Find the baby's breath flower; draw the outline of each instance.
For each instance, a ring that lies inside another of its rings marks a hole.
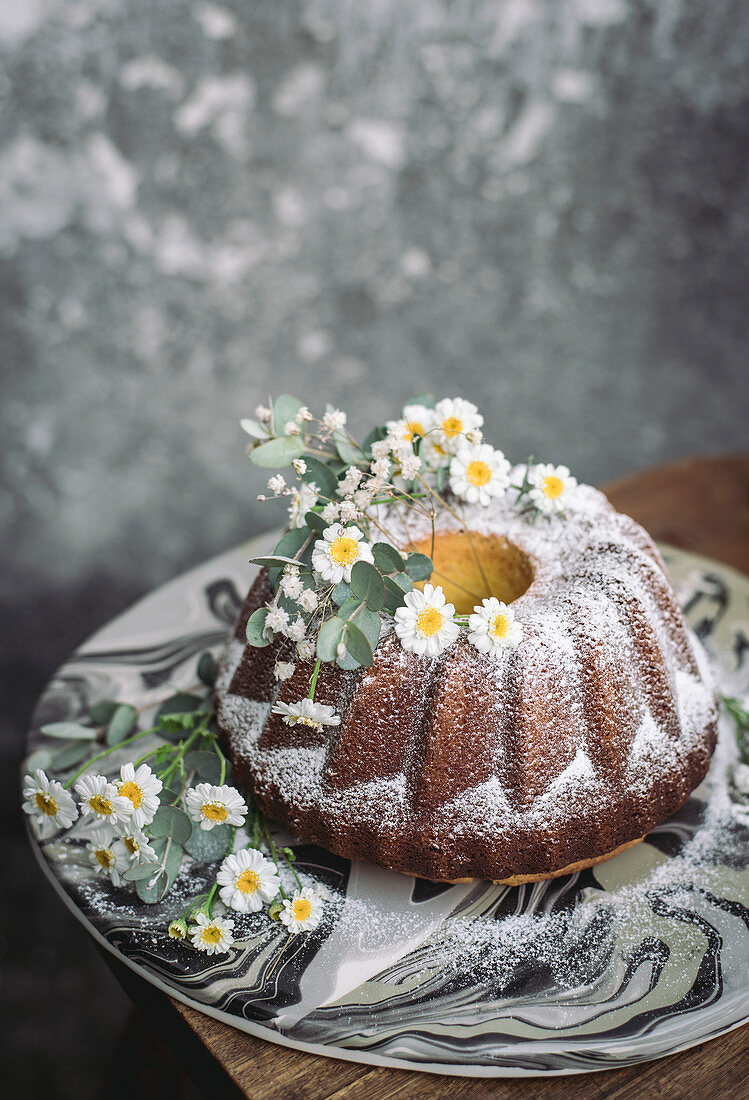
[[[286,610],[276,605],[270,605],[268,613],[265,622],[265,631],[271,631],[274,633],[284,633],[289,621],[289,616]]]
[[[351,499],[348,498],[340,504],[340,513],[341,521],[345,523],[352,521],[357,518],[358,512],[357,507]]]
[[[312,589],[304,589],[298,598],[297,601],[302,610],[308,613],[315,611],[319,603],[319,598],[316,591]]]
[[[325,413],[322,419],[323,426],[330,432],[334,432],[340,430],[346,425],[347,419],[347,414],[343,411],[336,408]]]
[[[302,406],[297,413],[295,419],[297,423],[301,424],[306,422],[310,422],[314,419],[308,407],[306,406]]]
[[[283,682],[290,678],[293,674],[295,669],[295,664],[291,662],[276,661],[274,669],[275,678],[279,681]]]
[[[374,491],[368,483],[367,488],[357,490],[354,496],[354,501],[357,509],[361,511],[367,508],[371,502],[374,496]]]
[[[292,466],[296,474],[300,477],[307,471],[307,462],[303,459],[299,458],[292,461]]]
[[[271,408],[261,405],[257,405],[254,411],[255,418],[261,423],[264,423],[270,420],[271,416]]]
[[[332,524],[339,517],[340,507],[337,503],[331,501],[324,507],[321,514],[326,523]]]
[[[284,425],[284,436],[293,436],[301,434],[301,428],[293,419]]]
[[[280,587],[282,593],[290,599],[297,600],[304,590],[304,584],[296,567],[287,566],[281,578]]]
[[[295,620],[287,626],[285,633],[288,638],[294,642],[300,642],[306,635],[306,625],[304,620],[300,615]]]
[[[299,659],[304,661],[311,660],[315,654],[315,647],[313,643],[307,639],[304,639],[297,644],[296,651]]]
[[[291,490],[291,502],[289,508],[290,525],[296,528],[305,526],[305,515],[316,503],[319,492],[317,485],[313,484],[304,484]]]
[[[416,455],[411,454],[404,456],[401,462],[401,472],[403,477],[409,481],[415,479],[422,465],[422,460]]]
[[[346,471],[344,478],[340,482],[338,490],[339,495],[344,496],[354,492],[360,483],[364,473],[355,466],[350,466]]]
[[[377,477],[386,478],[389,476],[391,468],[390,462],[385,456],[377,459],[372,463],[370,468],[372,473]]]
[[[282,493],[286,487],[286,483],[285,479],[281,474],[271,476],[267,483],[268,489],[276,496]]]
[[[234,941],[233,935],[234,921],[229,919],[216,917],[210,918],[204,913],[200,912],[195,916],[195,924],[190,928],[189,933],[193,947],[210,955],[228,952]]]
[[[387,457],[391,451],[391,445],[389,439],[384,439],[373,442],[371,449],[373,457],[376,461]]]

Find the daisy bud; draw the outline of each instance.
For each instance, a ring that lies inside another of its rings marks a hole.
[[[269,906],[268,914],[269,918],[273,920],[278,921],[283,910],[283,905],[282,901],[275,901]]]
[[[345,643],[339,642],[336,649],[336,654],[339,659],[345,658],[346,653],[346,648]]]
[[[181,919],[176,919],[171,921],[168,927],[168,934],[170,938],[177,940],[184,940],[187,936],[187,925],[185,921]]]

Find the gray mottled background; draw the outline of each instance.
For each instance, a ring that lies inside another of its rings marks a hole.
[[[581,478],[596,482],[675,456],[740,448],[746,440],[749,306],[749,4],[736,0],[228,0],[219,6],[194,0],[0,0],[0,331],[3,570],[3,760],[15,761],[32,698],[68,649],[138,594],[276,519],[255,502],[261,475],[248,463],[236,421],[269,392],[293,391],[314,406],[329,398],[353,411],[353,426],[387,417],[413,392],[462,393],[482,406],[492,440],[511,456],[564,460]],[[57,932],[46,932],[45,964],[15,954],[12,913],[1,946],[13,977],[15,1045],[26,1057],[20,1090],[60,1061],[31,992],[45,981],[66,1004],[65,1044],[85,1069],[64,1079],[60,1095],[88,1096],[124,1009],[115,988],[94,1009],[83,990],[106,976],[44,886],[32,880],[22,900],[41,930],[55,912]],[[75,1053],[82,1021],[97,1039]],[[7,833],[17,835],[16,811],[5,809]]]

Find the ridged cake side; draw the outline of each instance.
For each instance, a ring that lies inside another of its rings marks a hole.
[[[528,554],[534,566],[534,582],[513,604],[524,630],[522,643],[497,659],[480,654],[463,636],[437,659],[405,652],[389,625],[384,623],[372,668],[349,672],[323,667],[314,698],[332,705],[341,716],[340,728],[289,727],[269,711],[275,700],[293,702],[307,695],[311,666],[299,663],[292,677],[279,686],[273,680],[274,646],[256,651],[243,641],[247,617],[272,595],[264,572],[252,587],[222,660],[216,693],[220,725],[239,777],[264,811],[303,838],[346,856],[434,879],[503,878],[521,874],[547,874],[576,861],[595,858],[642,836],[681,806],[706,773],[716,738],[717,705],[703,656],[684,623],[654,544],[634,521],[614,511],[600,492],[584,487],[576,513],[531,525],[507,506],[464,510],[467,529],[504,535]]]

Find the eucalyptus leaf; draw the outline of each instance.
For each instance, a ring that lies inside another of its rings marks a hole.
[[[51,766],[53,757],[51,752],[47,749],[38,749],[29,755],[25,762],[25,773],[32,774],[35,770],[40,769],[46,772]]]
[[[373,443],[384,439],[387,433],[385,428],[381,426],[377,426],[371,430],[365,438],[362,444],[362,449],[368,457],[371,453],[371,450]]]
[[[421,393],[413,397],[405,403],[404,407],[415,405],[420,405],[430,409],[435,408],[435,399],[433,395],[429,393]]]
[[[344,431],[336,431],[333,436],[334,441],[339,454],[344,463],[348,466],[361,464],[367,461],[366,457],[359,447],[354,445]]]
[[[178,844],[183,845],[192,834],[192,822],[184,811],[173,805],[161,805],[156,812],[154,817],[149,826],[149,830],[152,837],[170,837]]]
[[[298,559],[279,554],[273,554],[249,559],[250,564],[254,564],[266,567],[284,567],[288,565],[299,566]]]
[[[181,785],[176,787],[168,786],[163,786],[159,796],[162,805],[173,805],[181,796],[183,794]]]
[[[337,647],[342,638],[346,623],[338,617],[333,617],[324,622],[318,634],[316,651],[319,658],[325,661],[331,661],[335,660]]]
[[[301,475],[304,482],[316,485],[319,493],[328,498],[335,498],[338,486],[338,479],[331,469],[326,464],[311,456],[305,456],[306,469],[305,473]]]
[[[298,555],[304,545],[310,538],[310,531],[303,527],[301,528],[293,528],[285,533],[276,545],[273,552],[273,556],[279,556],[287,560],[292,559],[297,565],[299,562]]]
[[[448,472],[448,467],[439,467],[435,473],[435,486],[438,492],[440,492],[444,489],[447,482]]]
[[[381,622],[380,615],[365,606],[357,615],[355,621],[357,626],[366,637],[373,651],[376,647],[378,642],[381,628]]]
[[[198,663],[197,672],[199,679],[208,687],[213,687],[215,683],[217,672],[217,663],[213,653],[207,651],[201,655]]]
[[[405,562],[402,556],[396,548],[385,542],[377,542],[372,545],[372,551],[375,564],[382,573],[387,574],[403,570],[405,566]]]
[[[90,707],[89,713],[92,721],[98,726],[106,726],[110,721],[119,704],[114,701],[100,701]]]
[[[105,736],[107,745],[112,746],[117,745],[131,734],[136,726],[137,716],[136,710],[132,705],[123,703],[118,706],[108,725]]]
[[[191,713],[205,706],[206,700],[190,693],[179,692],[171,696],[160,705],[156,714],[156,723],[165,716]]]
[[[256,648],[263,648],[270,644],[268,639],[264,634],[265,625],[268,613],[268,608],[263,607],[258,609],[249,617],[246,628],[246,637],[249,644]]]
[[[309,510],[305,515],[305,521],[308,527],[318,533],[321,533],[328,529],[329,524],[324,520],[320,514]]]
[[[187,753],[184,759],[185,767],[188,772],[195,771],[200,780],[218,785],[221,781],[221,762],[216,753],[208,750],[195,750]]]
[[[171,838],[156,838],[152,846],[159,857],[160,862],[164,862],[164,871],[158,875],[159,864],[152,864],[153,874],[150,879],[143,879],[136,882],[136,890],[141,900],[149,904],[153,904],[161,901],[177,877],[181,867],[183,855],[183,848]],[[148,885],[157,874],[158,877],[152,885]]]
[[[258,439],[268,439],[268,429],[257,421],[243,417],[239,422],[241,429],[253,438]]]
[[[378,611],[383,607],[385,596],[383,578],[373,564],[363,561],[354,563],[351,573],[351,586],[353,594],[366,602],[369,609],[373,611]]]
[[[40,732],[46,736],[68,740],[77,740],[90,741],[96,738],[97,732],[95,728],[87,727],[75,722],[57,722],[43,725]]]
[[[78,764],[88,757],[91,752],[90,742],[78,741],[68,742],[68,745],[53,756],[52,761],[52,766],[54,770],[65,770]]]
[[[357,597],[353,597],[348,600],[339,608],[338,615],[341,619],[346,620],[350,619],[352,615],[364,606],[364,601]]]
[[[305,449],[305,444],[301,436],[283,436],[262,444],[251,451],[249,456],[252,462],[262,468],[282,468],[290,465],[295,458],[301,457]]]
[[[157,863],[147,861],[143,861],[132,866],[123,873],[123,880],[130,882],[138,882],[136,881],[151,879],[158,867]]]
[[[217,824],[210,830],[204,830],[199,827],[195,828],[185,845],[185,849],[192,857],[200,862],[209,863],[222,858],[226,855],[231,838],[231,830],[226,824]]]
[[[294,420],[299,411],[303,406],[303,402],[296,398],[290,395],[281,395],[272,402],[272,421],[275,434],[283,436],[285,426],[289,422]]]
[[[370,667],[373,661],[373,651],[367,638],[363,632],[358,628],[354,622],[348,621],[345,626],[344,642],[348,653],[363,667]]]
[[[352,597],[352,589],[346,582],[340,581],[333,589],[331,595],[334,602],[340,606]]]
[[[412,553],[407,556],[405,570],[409,577],[414,581],[423,581],[428,580],[432,573],[434,567],[431,558],[426,555],[419,553]]]
[[[385,606],[391,613],[404,604],[404,595],[413,588],[413,584],[406,574],[400,573],[392,577],[384,577],[385,597]]]

